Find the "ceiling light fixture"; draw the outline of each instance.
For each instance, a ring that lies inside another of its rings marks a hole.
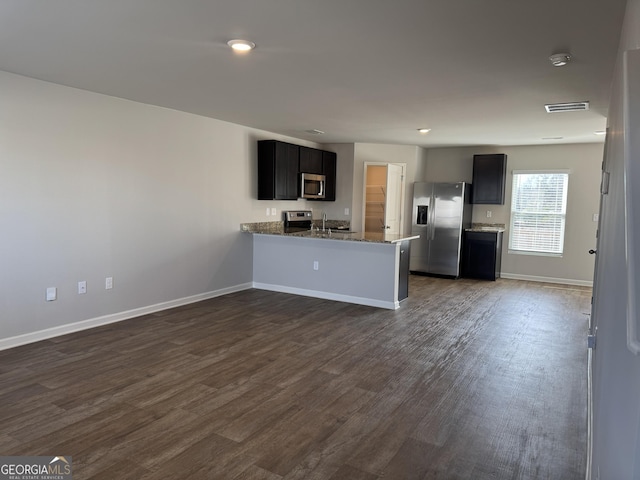
[[[325,133],[326,132],[316,129],[312,129],[308,130],[305,130],[305,132],[316,135],[321,135]]]
[[[550,56],[549,60],[553,66],[558,67],[564,66],[568,64],[572,57],[570,53],[557,53]]]
[[[252,42],[246,40],[238,39],[228,40],[227,44],[235,51],[243,53],[251,50],[255,48],[256,44]]]
[[[420,134],[426,134],[430,132],[432,130],[428,128],[422,128],[418,129],[418,131]]]
[[[594,134],[597,135],[604,135],[606,134],[606,130],[602,130],[600,131],[595,131]]]

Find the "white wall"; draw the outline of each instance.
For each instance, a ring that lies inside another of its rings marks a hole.
[[[428,149],[424,181],[472,181],[473,155],[485,153],[506,153],[508,158],[507,163],[506,198],[504,205],[473,205],[473,221],[481,223],[501,223],[506,225],[502,262],[503,277],[525,278],[590,285],[593,277],[594,259],[587,251],[595,247],[597,223],[593,221],[593,215],[599,212],[599,193],[601,165],[603,156],[603,144],[576,144],[572,145],[456,148]],[[516,170],[532,170],[537,169],[566,169],[570,171],[564,253],[562,258],[509,254],[508,249],[512,178],[511,171]],[[492,214],[492,218],[487,218],[488,209]]]
[[[248,285],[252,280],[251,238],[239,233],[239,223],[281,219],[280,209],[307,208],[307,201],[276,202],[256,200],[256,140],[266,138],[275,138],[311,146],[318,145],[207,118],[123,100],[0,72],[0,325],[0,348],[29,338],[5,339],[79,322],[200,295],[212,294]],[[45,303],[45,288],[58,287],[58,300]],[[77,295],[77,281],[87,280],[87,294]],[[106,275],[114,277],[114,290],[103,289]],[[278,217],[266,217],[266,207],[278,208]]]
[[[605,169],[610,172],[610,186],[608,195],[603,196],[596,277],[594,288],[593,321],[596,327],[596,347],[593,353],[594,440],[592,479],[640,479],[640,358],[633,355],[626,347],[627,261],[625,256],[624,163],[624,133],[622,96],[623,86],[621,55],[625,50],[640,48],[640,0],[629,0],[621,39],[620,52],[617,62],[608,122],[609,129],[605,162]],[[631,161],[638,161],[637,151]],[[631,208],[640,208],[637,204]]]

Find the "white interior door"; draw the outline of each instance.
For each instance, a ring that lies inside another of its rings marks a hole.
[[[404,226],[404,212],[405,178],[406,164],[392,164],[377,162],[365,162],[364,169],[362,221],[362,231],[378,233],[382,231],[398,234],[402,233]]]
[[[384,227],[387,233],[400,234],[402,216],[403,166],[395,164],[387,164],[386,193],[384,215]]]

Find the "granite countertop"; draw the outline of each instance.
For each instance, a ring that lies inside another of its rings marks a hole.
[[[471,227],[465,229],[465,231],[478,232],[505,232],[505,224],[497,224],[477,223],[473,223]]]
[[[286,232],[284,226],[283,222],[260,222],[256,223],[245,223],[240,225],[241,231],[247,233],[273,235],[302,238],[350,241],[380,243],[395,243],[407,240],[419,239],[419,235],[403,235],[391,234],[383,232],[356,232],[341,230],[337,228],[327,228],[324,232],[321,230],[308,230],[293,232]]]

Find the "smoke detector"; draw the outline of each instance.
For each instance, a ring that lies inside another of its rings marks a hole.
[[[564,66],[569,63],[572,57],[570,53],[557,53],[550,56],[549,60],[553,66],[558,67]]]

